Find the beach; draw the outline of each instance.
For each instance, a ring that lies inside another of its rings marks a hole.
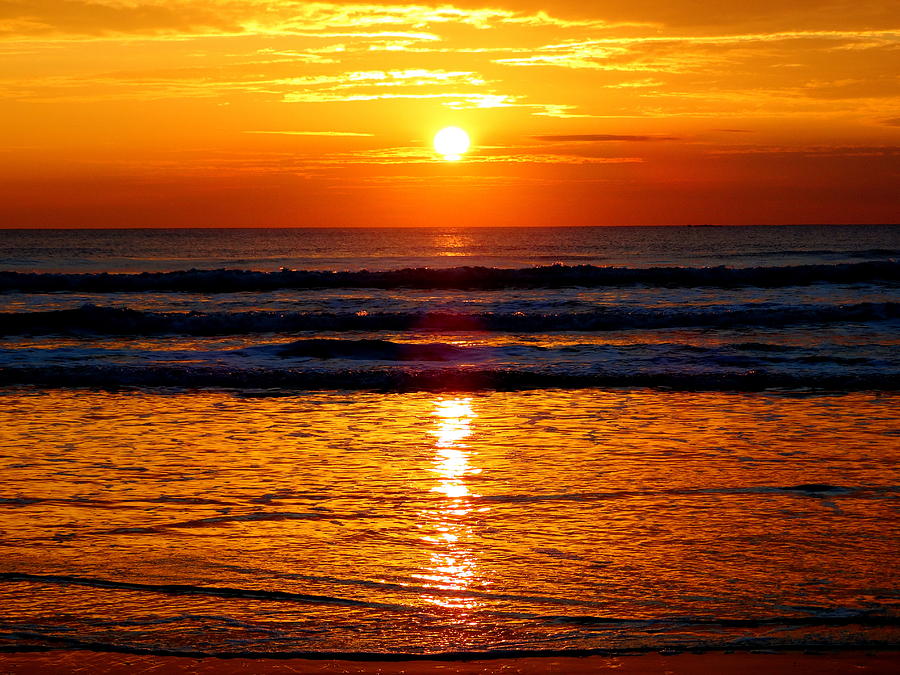
[[[778,675],[801,673],[805,675],[842,675],[849,673],[888,675],[895,673],[900,652],[851,652],[808,654],[702,654],[602,656],[585,657],[505,659],[465,662],[433,661],[369,662],[292,660],[205,659],[109,654],[86,655],[82,652],[0,655],[0,672],[13,674],[42,672],[63,675],[94,672],[115,673],[166,673],[239,675],[247,673],[286,674],[409,675],[474,675],[480,673],[499,673],[511,675],[537,675],[553,673],[617,673],[625,675],[702,675],[708,673],[728,673],[732,675],[753,675],[761,670]]]

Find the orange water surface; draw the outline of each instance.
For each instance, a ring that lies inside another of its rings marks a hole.
[[[416,653],[511,650],[876,644],[896,640],[897,605],[900,398],[895,394],[804,395],[581,390],[453,394],[336,392],[254,396],[211,391],[99,391],[6,389],[0,397],[0,609],[5,644],[262,654],[275,652]]]

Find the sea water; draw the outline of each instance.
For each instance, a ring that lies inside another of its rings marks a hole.
[[[848,647],[897,644],[898,556],[900,324],[900,227],[814,227],[263,230],[1,231],[0,239],[0,617],[3,646],[216,654],[511,654],[647,649]]]

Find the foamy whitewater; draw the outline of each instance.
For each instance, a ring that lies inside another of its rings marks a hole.
[[[164,653],[335,656],[485,655],[673,649],[897,646],[900,416],[900,226],[492,229],[0,231],[0,547],[0,645]]]

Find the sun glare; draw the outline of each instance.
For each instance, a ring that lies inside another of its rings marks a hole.
[[[443,159],[447,161],[459,161],[461,157],[470,147],[470,140],[467,132],[458,127],[453,126],[446,127],[437,132],[433,141],[434,148],[437,153],[443,156]]]

